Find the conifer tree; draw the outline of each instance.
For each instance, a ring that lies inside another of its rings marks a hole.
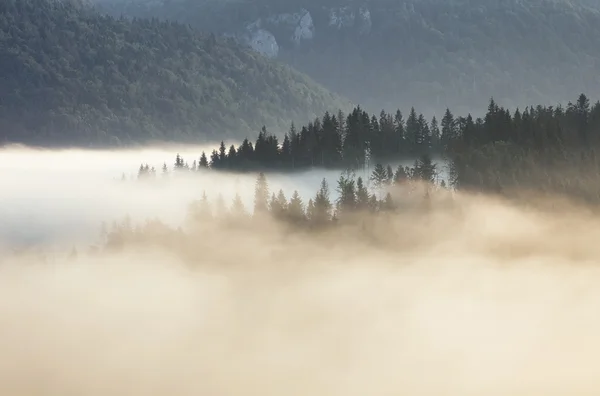
[[[284,194],[283,190],[280,189],[277,196],[273,192],[271,199],[270,206],[269,204],[269,209],[272,215],[276,218],[280,219],[284,218],[285,214],[287,210],[287,199]]]
[[[358,177],[356,181],[356,205],[357,209],[362,210],[366,210],[369,205],[369,201],[370,197],[367,188],[364,186],[362,177]]]
[[[215,216],[221,218],[222,218],[227,215],[228,211],[225,201],[222,195],[223,194],[218,194],[215,204]]]
[[[304,205],[300,196],[297,190],[295,190],[290,200],[287,210],[289,218],[294,222],[300,222],[306,219],[305,211],[304,209]]]
[[[403,118],[402,112],[398,109],[394,117],[395,141],[395,148],[397,153],[402,154],[407,154],[406,145],[406,131],[405,122]]]
[[[244,217],[247,213],[240,195],[236,193],[233,200],[231,208],[231,214],[235,219]]]
[[[425,153],[420,156],[415,162],[414,168],[415,176],[419,179],[429,183],[433,183],[437,175],[437,171],[436,166],[429,155]]]
[[[418,147],[421,142],[421,133],[417,114],[413,106],[410,112],[409,116],[406,123],[406,139],[408,151],[410,154],[414,154],[417,150]]]
[[[431,138],[431,148],[432,148],[434,152],[438,152],[440,150],[441,146],[441,133],[438,124],[437,118],[434,115],[433,117],[430,124]]]
[[[432,139],[431,134],[431,130],[430,132],[429,126],[423,114],[420,114],[418,118],[418,134],[416,140],[417,148],[417,152],[420,153],[428,152],[431,148]]]
[[[394,172],[391,166],[391,165],[388,164],[386,170],[386,177],[385,184],[388,185],[392,184],[394,176]]]
[[[397,208],[390,192],[388,192],[385,197],[382,203],[381,204],[381,208],[385,211],[393,211]]]
[[[223,162],[220,158],[219,153],[218,154],[217,150],[213,150],[211,154],[211,158],[210,167],[214,169],[220,169],[222,166]]]
[[[226,152],[226,148],[224,142],[225,141],[221,141],[219,149],[218,158],[221,164],[224,165],[227,157]]]
[[[198,166],[199,164],[198,170],[202,169],[203,168],[207,169],[209,165],[208,162],[205,152],[203,151],[200,158],[199,162]]]
[[[399,165],[396,170],[394,174],[394,184],[397,185],[401,184],[407,180],[409,176],[404,166],[400,165]]]
[[[388,176],[386,169],[384,168],[382,164],[378,163],[375,167],[370,177],[370,181],[373,181],[373,186],[376,191],[381,192],[384,187],[385,187]]]
[[[356,207],[356,194],[355,181],[352,173],[348,172],[344,172],[338,180],[338,184],[337,191],[339,195],[337,202],[337,212],[342,216],[348,213],[353,211]]]
[[[265,174],[261,171],[258,176],[255,184],[254,201],[254,215],[258,216],[266,214],[268,211],[268,202],[269,192],[268,183]]]
[[[321,182],[320,188],[316,195],[314,202],[314,213],[311,219],[318,223],[323,223],[330,220],[332,204],[330,200],[330,196],[329,187],[327,182],[325,178]]]
[[[229,148],[227,156],[227,167],[231,169],[234,168],[237,163],[237,152],[235,146],[232,144]]]
[[[448,108],[446,111],[441,123],[441,144],[446,151],[449,147],[450,143],[456,139],[456,126],[453,114],[452,114]]]
[[[310,199],[309,199],[306,210],[306,217],[308,221],[312,221],[314,219],[315,211],[315,207],[312,198]]]

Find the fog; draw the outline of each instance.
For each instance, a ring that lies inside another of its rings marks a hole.
[[[600,320],[596,314],[600,298],[598,265],[600,222],[584,208],[564,204],[551,211],[527,210],[494,198],[457,194],[458,210],[441,207],[429,213],[394,214],[385,225],[388,239],[376,242],[354,240],[345,233],[284,235],[267,223],[261,232],[231,232],[218,227],[198,241],[196,262],[182,261],[177,252],[148,247],[146,251],[127,250],[91,256],[81,252],[74,260],[58,255],[44,265],[27,256],[0,256],[0,394],[11,395],[262,395],[518,395],[596,395],[600,389]],[[188,198],[195,198],[204,187],[175,186],[176,194],[137,184],[122,193],[108,186],[124,167],[136,169],[153,152],[158,163],[173,156],[158,150],[140,154],[114,153],[110,166],[88,151],[77,163],[75,153],[2,153],[2,238],[28,233],[31,224],[53,230],[55,239],[39,238],[45,244],[74,244],[78,227],[109,215],[128,212],[137,204],[139,216],[178,217]],[[206,185],[235,189],[235,177],[215,176]],[[236,189],[247,196],[252,194],[253,177]],[[281,185],[300,189],[303,178],[283,180]],[[316,191],[320,176],[303,185]],[[45,168],[32,165],[53,159]]]
[[[49,150],[20,147],[0,148],[0,241],[23,245],[34,243],[54,243],[67,241],[75,245],[92,243],[97,237],[103,222],[109,225],[114,221],[121,221],[125,215],[138,222],[151,218],[157,218],[173,226],[182,226],[189,202],[201,198],[204,191],[213,201],[220,193],[228,206],[236,193],[240,194],[247,208],[252,209],[256,174],[216,174],[211,172],[185,177],[170,178],[166,181],[154,184],[137,183],[136,179],[139,166],[143,163],[155,168],[160,180],[162,164],[166,164],[171,172],[177,152],[191,165],[194,160],[198,161],[203,150],[209,155],[215,146],[173,146],[166,147],[113,151],[68,149],[62,150]],[[320,169],[287,175],[272,173],[268,175],[271,190],[275,192],[282,188],[288,198],[296,189],[306,202],[315,195],[323,178],[327,179],[331,187],[332,199],[336,198],[335,183],[342,170],[324,170]],[[368,183],[371,167],[355,173]],[[445,176],[445,167],[440,165],[441,177]],[[409,167],[412,163],[408,161],[402,164]],[[127,182],[120,182],[124,175]],[[398,163],[392,163],[394,170]]]

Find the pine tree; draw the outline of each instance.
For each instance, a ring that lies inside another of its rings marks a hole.
[[[394,172],[391,166],[391,165],[388,164],[386,170],[386,177],[385,184],[387,185],[391,185],[393,181],[394,176]]]
[[[356,207],[356,196],[355,181],[352,173],[344,172],[338,180],[338,184],[337,191],[339,195],[337,202],[337,212],[342,216],[347,213],[352,212]]]
[[[237,152],[235,147],[232,143],[228,151],[227,158],[227,167],[230,169],[235,169],[237,162]]]
[[[437,171],[436,166],[429,155],[425,153],[420,156],[415,162],[414,168],[415,176],[419,179],[429,183],[433,183],[437,175]]]
[[[176,171],[179,170],[181,170],[184,166],[184,161],[182,157],[178,154],[176,156],[175,165],[174,167]]]
[[[254,201],[254,216],[260,216],[266,214],[268,211],[268,202],[269,192],[268,183],[265,174],[261,172],[258,176],[255,184]]]
[[[314,213],[311,219],[318,223],[323,223],[330,220],[331,216],[331,211],[332,205],[330,200],[330,196],[328,184],[326,179],[322,179],[319,191],[317,193],[314,202]]]
[[[397,154],[405,154],[409,151],[406,150],[406,131],[405,122],[401,111],[397,109],[394,119],[395,138],[395,142],[394,146]]]
[[[281,161],[285,168],[286,167],[292,167],[292,152],[291,141],[290,139],[289,134],[286,133],[284,137],[284,138],[281,149]]]
[[[382,164],[378,163],[375,167],[370,177],[370,181],[373,181],[373,186],[376,191],[380,192],[385,187],[388,176],[386,169],[384,168]]]
[[[421,133],[417,114],[413,106],[410,112],[409,117],[406,123],[406,140],[408,151],[411,155],[415,153],[422,140],[421,137]]]
[[[246,216],[246,211],[243,202],[239,193],[236,193],[233,200],[231,208],[231,215],[235,218],[240,218]]]
[[[227,157],[226,152],[226,148],[224,142],[225,141],[221,141],[219,149],[218,157],[221,164],[224,165],[225,165],[225,161]]]
[[[433,117],[430,124],[431,138],[431,148],[432,148],[434,152],[438,152],[440,150],[441,146],[441,133],[438,124],[437,119],[434,115]]]
[[[456,124],[453,115],[448,108],[446,111],[441,123],[441,144],[444,150],[446,150],[450,147],[450,143],[456,139]]]
[[[307,206],[306,213],[306,217],[308,221],[312,221],[314,219],[315,211],[314,203],[312,199],[309,199]]]
[[[403,183],[408,179],[409,175],[404,166],[400,165],[399,165],[396,170],[394,174],[394,183],[395,185],[399,185]]]
[[[387,211],[393,211],[397,208],[396,207],[395,203],[392,197],[390,192],[388,192],[385,197],[381,205],[382,210]]]
[[[295,190],[291,198],[287,209],[288,211],[288,217],[294,222],[300,222],[306,219],[306,217],[304,209],[304,205],[300,196],[297,190]]]
[[[217,150],[213,150],[211,154],[211,158],[210,167],[214,169],[218,169],[222,168],[223,163],[221,159]]]
[[[207,158],[205,152],[203,151],[200,158],[198,170],[199,170],[203,168],[205,169],[209,166]]]
[[[431,148],[432,139],[431,134],[431,130],[430,132],[429,126],[424,116],[421,113],[418,118],[418,134],[416,139],[417,147],[417,152],[420,153],[428,152]]]
[[[369,201],[370,197],[368,191],[364,185],[362,177],[358,177],[356,183],[356,203],[357,209],[362,210],[366,210],[369,205]]]

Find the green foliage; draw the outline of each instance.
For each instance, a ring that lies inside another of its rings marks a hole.
[[[201,1],[189,0],[156,2],[148,0],[104,0],[114,4],[109,9],[116,14],[154,16],[177,20],[197,26],[207,31],[234,33],[244,29],[246,24],[280,14],[296,13],[304,8],[310,12],[315,26],[315,38],[297,45],[291,39],[296,26],[291,24],[285,29],[264,23],[264,27],[273,32],[281,48],[280,58],[335,91],[343,94],[370,110],[418,107],[426,114],[441,113],[449,104],[459,113],[484,110],[482,106],[492,93],[502,102],[512,107],[522,107],[534,103],[556,103],[584,90],[591,92],[600,91],[597,68],[600,57],[600,7],[597,0],[505,0],[501,1],[463,0],[337,0],[333,1],[311,0]],[[359,15],[361,7],[370,9],[371,28],[364,32],[364,23],[349,21],[345,27],[330,26],[331,12]]]
[[[200,34],[188,26],[154,19],[127,19],[102,16],[86,6],[58,0],[5,0],[0,3],[0,136],[1,143],[10,142],[49,145],[117,145],[147,142],[153,140],[204,141],[251,134],[263,125],[283,129],[293,120],[299,121],[314,117],[325,109],[338,110],[348,104],[299,73],[244,49],[229,39]]]

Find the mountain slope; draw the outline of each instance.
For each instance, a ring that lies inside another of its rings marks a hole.
[[[315,0],[198,1],[194,0],[104,0],[104,8],[113,12],[131,15],[150,15],[181,20],[208,31],[231,32],[258,50],[286,62],[327,86],[372,110],[417,107],[425,112],[442,112],[447,105],[458,112],[483,111],[491,95],[506,106],[523,106],[534,103],[549,103],[564,102],[584,91],[595,95],[600,94],[600,8],[598,0],[502,0],[333,0],[324,2]]]
[[[336,110],[347,105],[346,101],[332,94],[303,75],[285,66],[242,48],[231,40],[200,35],[192,29],[183,25],[155,20],[128,20],[102,16],[85,6],[72,2],[37,0],[3,0],[0,4],[0,142],[16,142],[47,145],[90,145],[125,144],[157,140],[195,141],[220,139],[257,133],[262,125],[274,128],[288,128],[291,121],[303,122],[327,109]]]

